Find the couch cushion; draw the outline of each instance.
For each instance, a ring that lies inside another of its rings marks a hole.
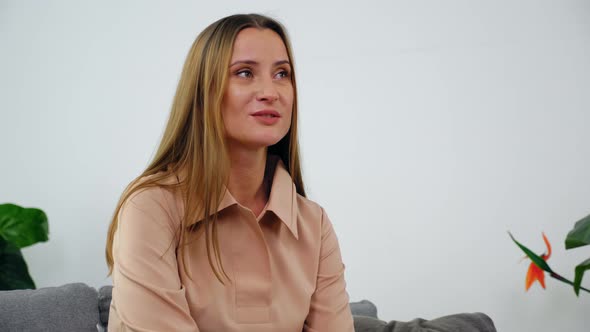
[[[354,323],[354,332],[381,332],[386,325],[386,322],[374,317],[365,316],[361,315],[353,315]]]
[[[24,290],[0,291],[0,331],[90,331],[95,332],[99,321],[98,302],[97,290],[82,283],[75,283],[56,287],[41,288],[36,290]]]
[[[409,322],[393,321],[386,322],[372,317],[360,316],[354,316],[354,326],[356,332],[424,332],[428,331],[447,332],[496,332],[494,324],[490,317],[482,313],[463,313],[445,316],[431,320],[417,318]]]
[[[378,318],[377,313],[377,307],[371,302],[367,300],[361,300],[363,301],[355,302],[351,302],[350,304],[350,308],[353,316],[365,316],[369,317]]]
[[[110,308],[110,304],[112,297],[112,286],[104,286],[99,289],[99,293],[98,298],[99,303],[100,324],[106,329],[108,326],[109,314]]]

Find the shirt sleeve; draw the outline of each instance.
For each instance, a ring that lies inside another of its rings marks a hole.
[[[118,229],[115,234],[113,250],[114,263],[113,276],[113,293],[108,327],[109,331],[183,331],[198,332],[199,330],[190,312],[183,285],[180,280],[176,255],[177,243],[175,239],[175,231],[170,214],[166,207],[162,188],[150,188],[131,197],[123,206],[119,215]]]
[[[304,324],[303,332],[313,332],[334,331],[354,332],[352,316],[349,305],[349,297],[346,291],[346,285],[344,277],[345,266],[342,261],[341,254],[337,238],[331,223],[324,210],[322,208],[321,233],[321,244],[319,266],[316,284],[316,288],[312,296],[310,306],[310,310]]]

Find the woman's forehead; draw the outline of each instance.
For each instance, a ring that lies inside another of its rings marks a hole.
[[[269,60],[273,62],[280,60],[287,60],[288,56],[286,48],[281,38],[277,33],[270,29],[247,28],[240,31],[236,37],[233,48],[232,57],[232,62],[239,61],[253,60],[257,62],[261,62],[264,60]]]

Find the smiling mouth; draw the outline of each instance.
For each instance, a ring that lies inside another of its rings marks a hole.
[[[278,111],[270,110],[261,110],[250,115],[257,117],[268,118],[278,118],[280,117],[280,113],[276,112]]]

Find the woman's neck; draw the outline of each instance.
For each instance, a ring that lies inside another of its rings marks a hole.
[[[265,172],[267,160],[267,149],[252,150],[236,149],[229,149],[230,167],[230,173],[227,188],[238,203],[248,208],[257,216],[261,213],[267,203],[270,191],[270,186],[265,179]]]

